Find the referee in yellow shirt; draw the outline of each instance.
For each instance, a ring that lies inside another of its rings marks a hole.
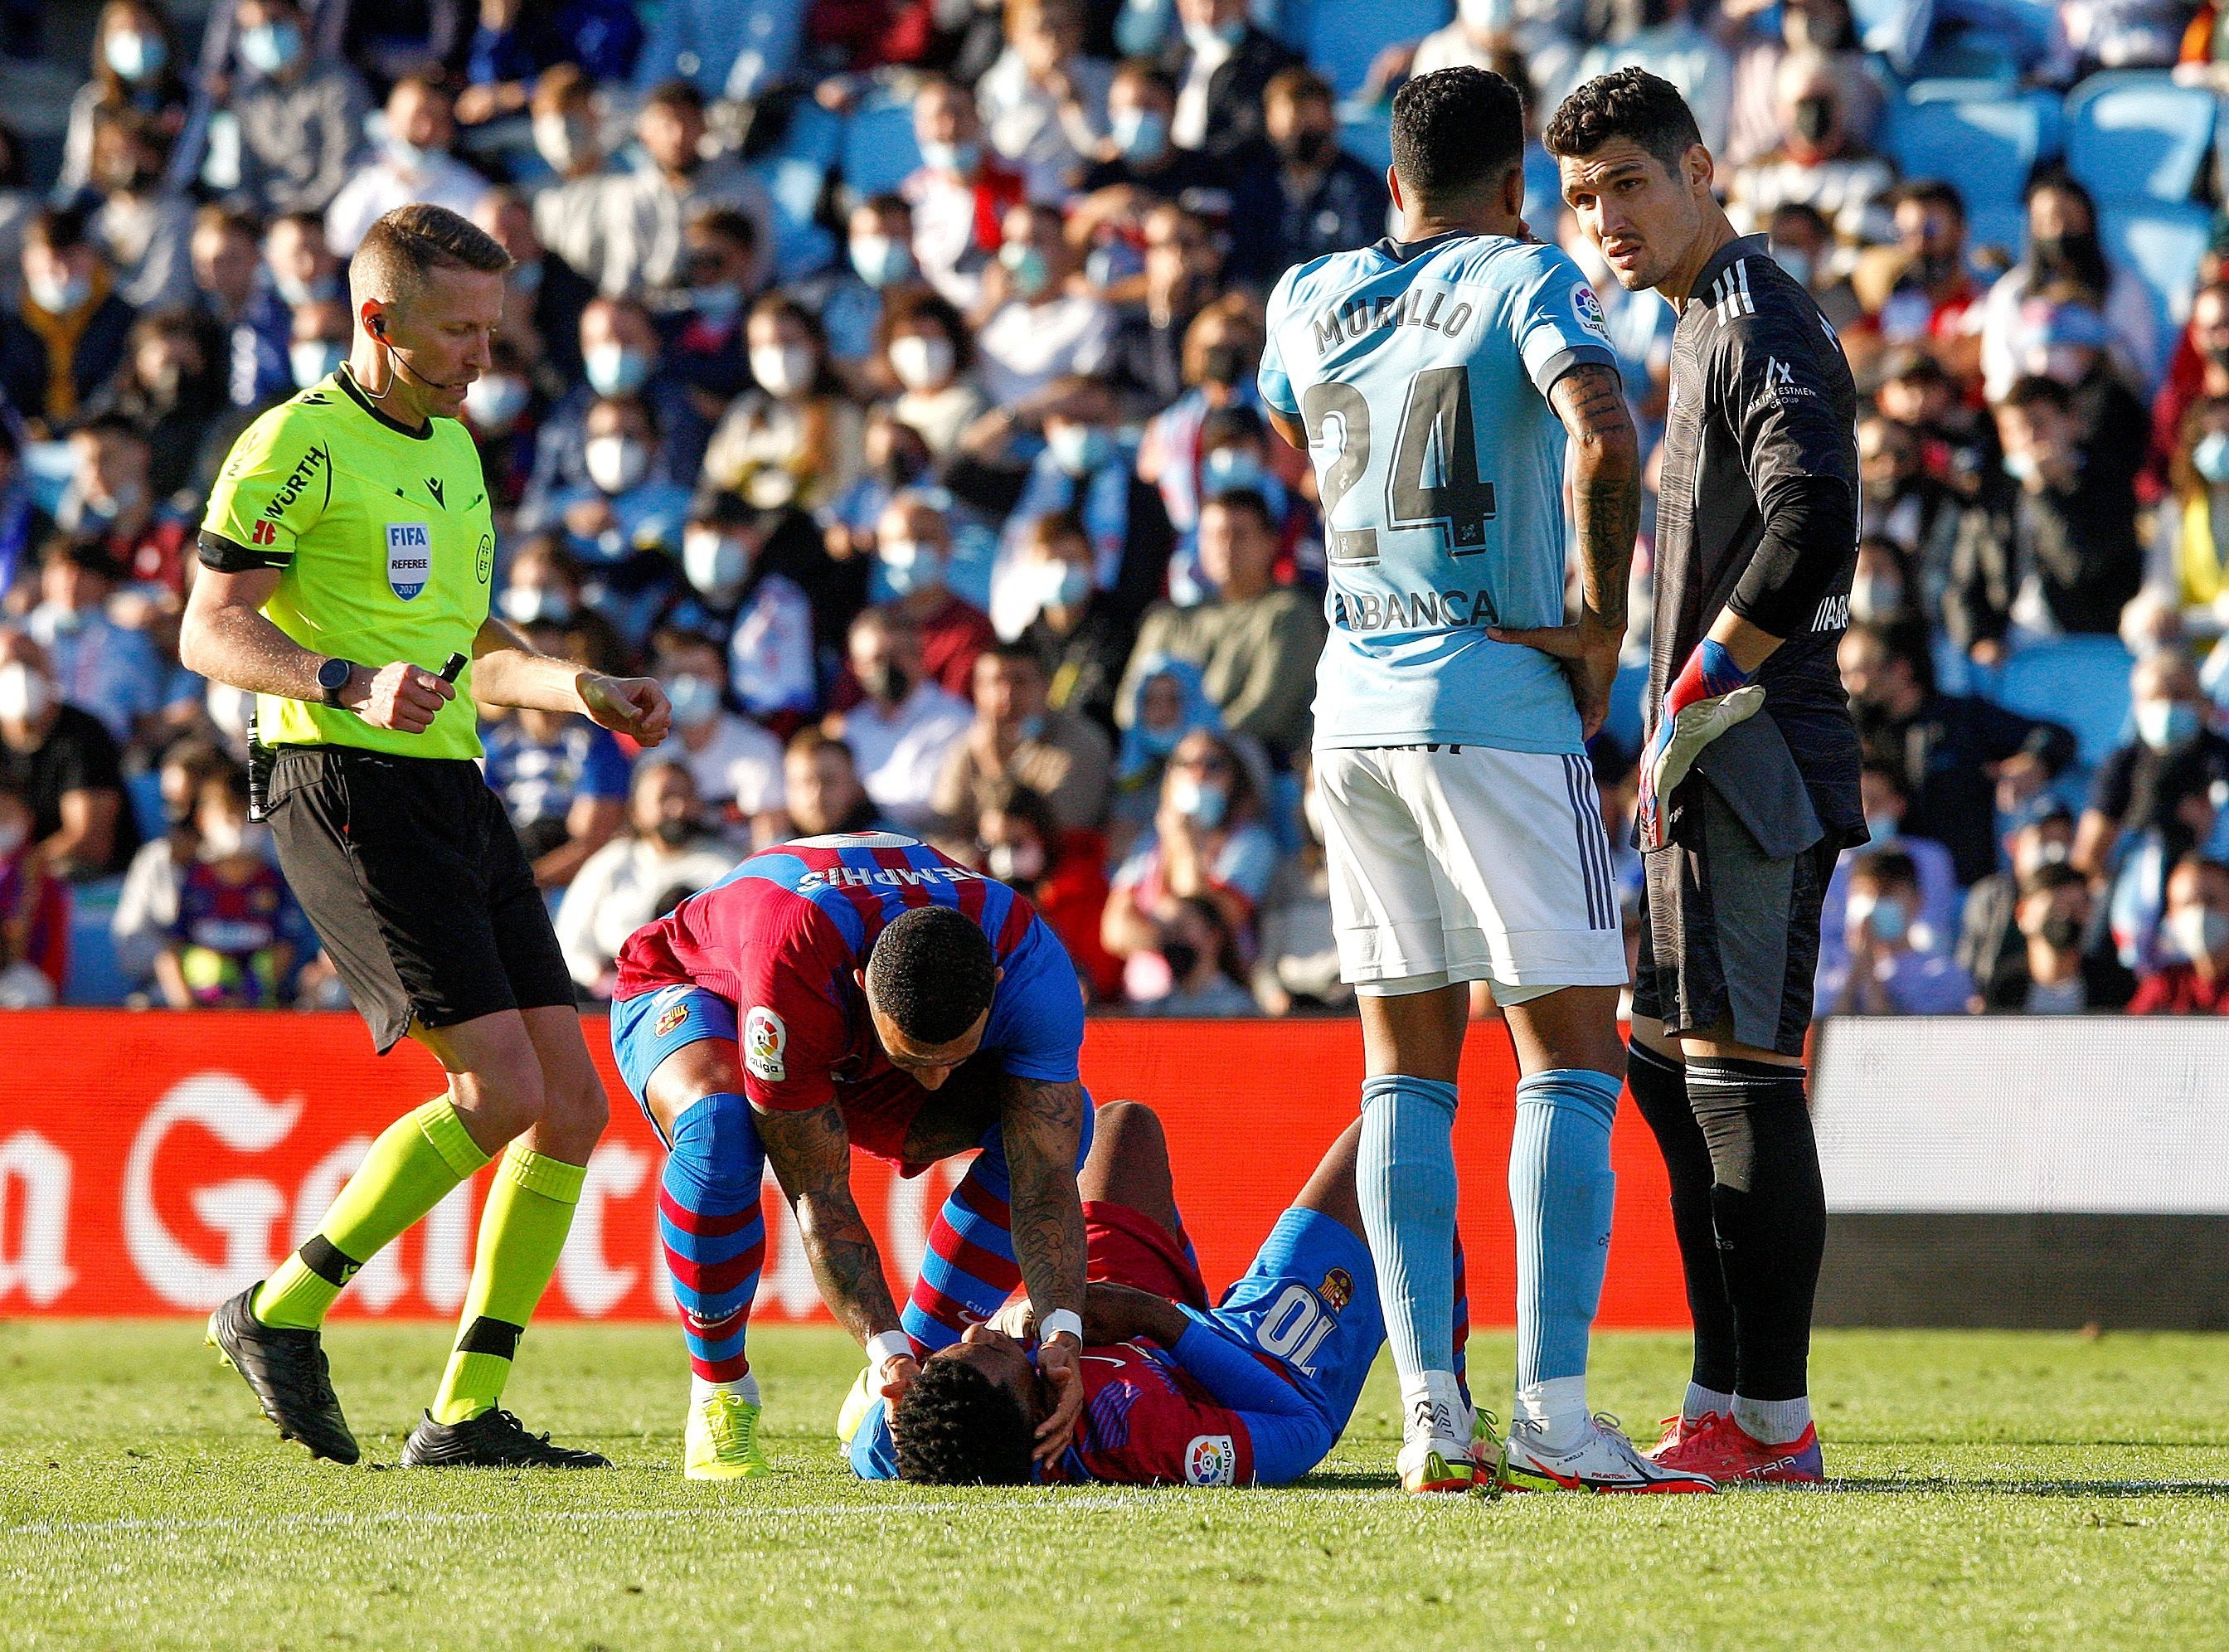
[[[467,386],[489,369],[510,259],[500,245],[453,211],[413,203],[373,225],[349,273],[357,324],[349,362],[260,418],[235,443],[210,497],[180,648],[189,669],[256,693],[260,741],[273,749],[267,807],[282,868],[383,1054],[408,1032],[448,1070],[448,1090],[388,1128],[299,1251],[211,1315],[209,1339],[244,1377],[281,1435],[343,1463],[360,1456],[328,1379],[318,1327],[338,1292],[366,1262],[498,1154],[503,1158],[485,1205],[459,1336],[434,1402],[405,1444],[405,1465],[607,1467],[607,1459],[531,1435],[498,1403],[518,1342],[560,1253],[607,1109],[545,905],[502,807],[481,775],[474,702],[579,713],[650,745],[665,735],[671,710],[655,682],[603,676],[539,652],[489,610],[495,528],[478,453],[457,418]]]

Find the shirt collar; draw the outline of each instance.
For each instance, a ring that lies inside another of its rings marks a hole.
[[[1742,259],[1755,256],[1770,259],[1770,249],[1768,236],[1761,234],[1737,237],[1718,250],[1699,273],[1689,294],[1691,299],[1705,290],[1728,266]]]
[[[1457,240],[1469,238],[1471,233],[1461,230],[1450,230],[1417,241],[1402,241],[1390,236],[1381,239],[1372,248],[1397,263],[1404,264],[1432,249]]]
[[[422,427],[414,428],[382,412],[369,395],[356,381],[347,364],[344,363],[335,370],[331,378],[361,409],[382,426],[413,440],[429,440],[432,432],[432,421],[430,417]]]

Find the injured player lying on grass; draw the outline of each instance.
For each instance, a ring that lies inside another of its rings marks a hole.
[[[1271,1231],[1246,1274],[1211,1308],[1176,1204],[1166,1143],[1156,1115],[1137,1102],[1116,1102],[1098,1109],[1095,1143],[1078,1178],[1089,1234],[1082,1417],[1070,1446],[1050,1464],[1032,1465],[1031,1439],[1050,1398],[1034,1368],[1026,1303],[1017,1302],[927,1360],[891,1418],[863,1376],[838,1424],[848,1462],[862,1477],[935,1484],[1112,1483],[1286,1484],[1315,1469],[1344,1431],[1385,1334],[1375,1277],[1354,1189],[1359,1123],[1343,1133]],[[1497,1478],[1492,1416],[1474,1411],[1465,1419],[1481,1487]],[[1461,1381],[1468,1328],[1458,1237],[1453,1368]]]

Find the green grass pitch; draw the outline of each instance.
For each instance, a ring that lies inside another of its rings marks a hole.
[[[2203,1337],[1847,1333],[1821,1335],[1815,1367],[1833,1488],[1671,1499],[1479,1498],[1417,1503],[1389,1488],[1397,1423],[1384,1362],[1339,1451],[1307,1485],[1290,1490],[922,1491],[858,1485],[834,1462],[830,1428],[857,1354],[834,1332],[763,1329],[753,1334],[779,1479],[751,1488],[688,1485],[678,1475],[683,1384],[678,1338],[659,1327],[538,1328],[510,1398],[531,1424],[614,1456],[616,1473],[574,1475],[338,1469],[279,1443],[189,1323],[0,1322],[0,1646],[806,1648],[1631,1646],[2225,1645],[2229,1634],[2229,1341]],[[329,1337],[338,1387],[370,1461],[389,1462],[437,1374],[444,1329],[340,1326]],[[1596,1400],[1643,1426],[1679,1392],[1683,1339],[1609,1334],[1596,1339]],[[1472,1369],[1506,1384],[1507,1339],[1480,1340]]]

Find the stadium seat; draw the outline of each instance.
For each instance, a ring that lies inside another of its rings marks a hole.
[[[1285,31],[1304,52],[1311,65],[1330,82],[1338,96],[1347,96],[1360,88],[1377,55],[1389,44],[1414,41],[1448,24],[1454,10],[1448,0],[1314,0],[1305,7],[1305,16]]]
[[[2106,206],[2102,210],[2101,231],[2111,260],[2135,272],[2150,290],[2162,323],[2158,336],[2170,340],[2187,318],[2198,273],[2211,233],[2211,217],[2206,208],[2188,203],[2161,204]]]
[[[826,180],[826,170],[812,159],[791,157],[779,151],[751,164],[749,170],[766,188],[774,209],[778,258],[775,278],[784,282],[800,280],[825,266],[836,253],[835,241],[829,229],[816,220],[816,215]]]
[[[2002,91],[1965,80],[1938,84],[1936,91],[1916,86],[1886,111],[1885,147],[1906,177],[1943,179],[1955,184],[1966,202],[1970,224],[1988,224],[2001,244],[2008,222],[2025,223],[2020,193],[2035,163],[2056,152],[2059,136],[2057,100],[2044,93],[2005,96]]]
[[[1351,100],[1339,105],[1339,139],[1342,147],[1350,154],[1375,169],[1382,170],[1391,163],[1390,106],[1384,104],[1365,104]]]
[[[2010,710],[2067,724],[2077,734],[2079,763],[2093,768],[2123,742],[2130,703],[2129,679],[2135,659],[2115,636],[2075,634],[2038,643],[2011,653],[1998,673],[1993,697]]]
[[[74,884],[70,908],[68,961],[64,1001],[71,1005],[115,1006],[123,1004],[132,985],[119,968],[111,927],[123,884],[119,877]]]
[[[849,118],[843,134],[840,163],[845,183],[861,197],[890,190],[921,164],[910,103],[884,93],[868,98]]]
[[[166,808],[161,792],[160,770],[151,768],[129,776],[126,781],[126,799],[141,839],[146,841],[165,835],[169,829]]]
[[[2181,203],[2188,202],[2213,139],[2217,99],[2210,89],[2177,86],[2167,72],[2130,72],[2094,74],[2066,98],[2066,155],[2070,170],[2103,204],[2132,204],[2141,201]]]

